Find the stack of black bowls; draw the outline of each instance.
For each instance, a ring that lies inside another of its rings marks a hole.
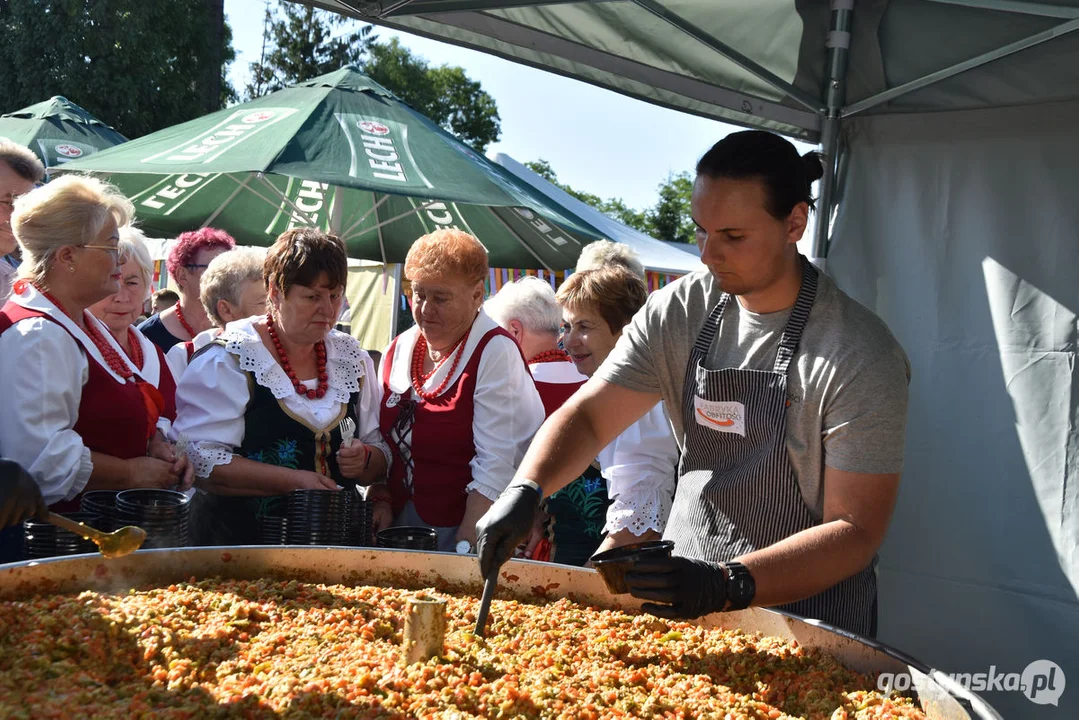
[[[31,519],[23,523],[24,536],[23,543],[24,558],[29,560],[66,555],[72,555],[97,552],[97,547],[93,542],[50,523]],[[88,513],[74,512],[64,515],[75,521],[84,523],[97,529],[100,517]]]
[[[352,515],[350,533],[350,545],[357,547],[368,547],[372,545],[373,525],[373,504],[357,496],[352,498]]]
[[[171,490],[147,489],[122,490],[116,497],[116,507],[120,525],[136,525],[147,531],[147,538],[142,548],[155,548],[186,547],[189,543],[189,498],[183,493]]]
[[[331,545],[346,546],[350,544],[353,493],[329,490],[297,490],[289,493],[286,535],[287,545]]]
[[[259,520],[258,529],[257,544],[266,545],[284,545],[287,541],[287,537],[288,519],[283,516],[271,515],[264,515]]]
[[[80,511],[84,513],[99,516],[99,523],[96,528],[105,532],[111,532],[122,526],[116,506],[116,497],[120,491],[112,490],[88,491],[81,496],[80,505]]]
[[[434,529],[422,527],[403,526],[384,529],[377,534],[377,544],[379,548],[433,551],[437,550],[438,544],[438,536]]]

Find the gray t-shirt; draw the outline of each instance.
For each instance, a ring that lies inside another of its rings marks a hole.
[[[806,324],[799,348],[788,372],[788,396],[786,450],[806,503],[818,521],[823,517],[823,465],[844,471],[877,474],[898,473],[902,466],[910,368],[905,353],[882,320],[841,291],[829,277],[821,273],[815,301]],[[601,379],[636,391],[661,393],[680,449],[685,452],[682,405],[686,366],[696,337],[723,293],[708,270],[690,274],[652,294],[625,331],[597,373]],[[765,315],[749,312],[733,299],[723,313],[717,334],[704,363],[708,369],[735,368],[771,371],[790,309]]]

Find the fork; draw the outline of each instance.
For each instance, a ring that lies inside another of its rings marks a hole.
[[[342,447],[350,447],[355,438],[357,427],[355,422],[350,416],[346,416],[339,424],[339,428],[342,440],[341,443]]]

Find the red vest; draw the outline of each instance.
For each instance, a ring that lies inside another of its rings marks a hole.
[[[150,429],[150,418],[143,393],[136,383],[117,381],[109,371],[100,364],[77,337],[68,331],[82,349],[88,362],[88,379],[81,389],[78,418],[73,428],[90,450],[123,459],[129,459],[146,455],[147,439]],[[65,327],[45,312],[26,308],[9,301],[0,311],[0,335],[22,319],[41,317]],[[159,390],[166,402],[161,415],[175,421],[175,383],[162,356]],[[77,498],[70,502],[55,504],[53,510],[77,510]]]
[[[471,462],[476,453],[473,432],[474,397],[480,360],[489,341],[498,335],[513,337],[500,328],[494,328],[483,336],[456,381],[437,397],[416,403],[411,432],[412,492],[405,484],[405,464],[390,433],[402,410],[416,399],[412,390],[392,401],[395,394],[390,388],[389,381],[398,339],[392,341],[383,362],[383,396],[380,411],[380,429],[394,456],[394,462],[388,483],[395,516],[400,513],[411,498],[420,517],[433,527],[453,527],[459,525],[464,515],[467,496],[466,487],[472,480]]]

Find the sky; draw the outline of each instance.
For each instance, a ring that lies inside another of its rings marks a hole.
[[[397,36],[404,45],[434,65],[459,65],[496,100],[501,118],[501,140],[487,148],[489,157],[501,151],[522,163],[542,158],[548,161],[562,183],[604,197],[619,197],[632,207],[642,210],[656,203],[656,187],[672,173],[691,170],[700,156],[717,140],[742,128],[654,106],[613,92],[468,49],[376,27],[380,40]],[[248,64],[259,59],[262,40],[263,0],[225,0],[225,12],[232,29],[237,58],[230,68],[229,77],[240,92],[249,78]],[[801,153],[812,147],[798,143]]]

